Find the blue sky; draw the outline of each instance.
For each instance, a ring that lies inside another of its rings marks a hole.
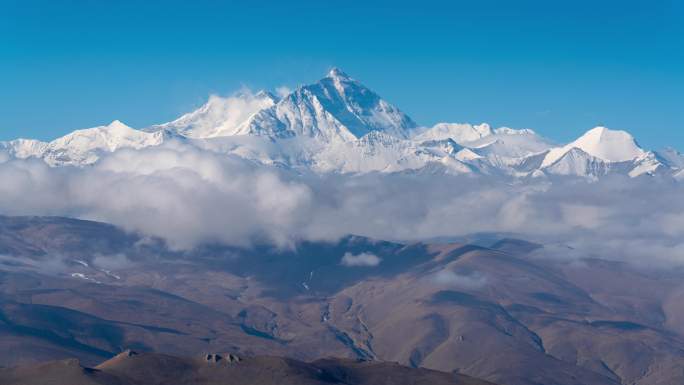
[[[284,85],[291,87],[319,79],[333,65],[341,68],[404,110],[421,124],[429,125],[440,121],[471,122],[533,129],[557,141],[569,141],[598,123],[632,132],[645,147],[656,148],[670,145],[684,150],[684,8],[679,0],[623,1],[529,1],[360,1],[356,2],[308,1],[62,1],[0,0],[0,140],[17,137],[54,138],[75,129],[96,126],[117,118],[136,128],[167,121],[202,104],[210,93],[229,94],[243,86],[272,89]]]

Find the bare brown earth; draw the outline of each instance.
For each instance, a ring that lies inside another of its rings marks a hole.
[[[78,358],[84,366],[93,366],[126,349],[191,357],[208,352],[230,352],[244,357],[282,356],[308,362],[327,357],[397,362],[404,365],[465,374],[504,385],[555,384],[559,385],[600,384],[684,384],[684,272],[632,266],[593,255],[569,258],[548,258],[542,246],[516,240],[502,240],[486,247],[455,243],[405,245],[352,236],[335,243],[302,243],[290,251],[262,246],[244,250],[211,244],[191,251],[169,251],[161,241],[129,234],[106,224],[60,218],[0,217],[0,332],[0,365],[36,364],[50,360]],[[339,262],[346,253],[373,253],[382,259],[378,266],[346,267]]]
[[[0,369],[0,383],[7,385],[214,385],[222,384],[241,385],[319,385],[330,384],[367,385],[495,385],[488,382],[474,379],[464,375],[445,373],[424,369],[411,368],[393,363],[332,359],[321,360],[309,363],[278,357],[263,357],[242,358],[227,354],[209,354],[195,358],[184,358],[154,353],[135,354],[127,351],[93,368],[82,367],[76,358],[8,369]]]

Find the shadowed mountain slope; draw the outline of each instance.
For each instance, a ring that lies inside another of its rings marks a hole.
[[[186,358],[150,353],[137,354],[127,351],[93,368],[82,367],[76,359],[45,363],[9,369],[0,369],[0,383],[7,385],[174,385],[215,385],[229,383],[233,385],[322,385],[326,384],[355,385],[493,385],[492,383],[457,374],[444,373],[423,369],[410,368],[393,363],[369,362],[350,360],[328,359],[307,363],[290,359],[268,356],[243,358],[226,354],[208,354],[198,358]]]
[[[192,357],[205,352],[227,352],[243,356],[282,356],[308,362],[327,357],[397,362],[404,365],[465,374],[504,385],[669,384],[684,382],[684,352],[682,295],[684,271],[647,269],[589,256],[563,259],[547,257],[547,246],[511,239],[500,239],[488,247],[455,243],[433,244],[404,244],[352,236],[333,242],[303,242],[288,250],[263,246],[244,249],[213,244],[182,252],[168,250],[161,241],[144,238],[102,223],[61,218],[0,217],[0,303],[0,365],[9,366],[76,357],[89,367],[126,349]]]

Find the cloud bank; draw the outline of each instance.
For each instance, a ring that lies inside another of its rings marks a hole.
[[[175,248],[189,248],[204,242],[218,242],[243,246],[265,241],[285,248],[300,240],[333,240],[348,234],[354,234],[389,240],[417,240],[485,232],[514,233],[531,240],[560,243],[604,257],[650,263],[681,264],[684,258],[684,187],[668,179],[614,177],[592,182],[567,179],[552,182],[506,183],[483,177],[404,174],[387,175],[337,176],[298,175],[278,169],[259,167],[241,159],[201,150],[189,145],[174,142],[141,150],[121,150],[105,156],[93,166],[82,168],[65,167],[51,168],[38,160],[13,160],[0,155],[0,213],[8,215],[57,215],[104,221],[118,225],[128,230],[165,238]]]

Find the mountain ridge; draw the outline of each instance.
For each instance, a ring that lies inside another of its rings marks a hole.
[[[284,356],[307,362],[330,356],[390,362],[476,377],[504,385],[665,384],[682,383],[684,357],[682,268],[647,271],[630,264],[582,253],[568,259],[540,258],[561,245],[550,245],[499,236],[478,241],[479,245],[457,242],[401,243],[350,235],[336,241],[302,242],[290,250],[264,246],[255,249],[212,245],[181,253],[106,223],[56,217],[0,217],[0,253],[15,257],[3,259],[0,284],[2,325],[0,336],[0,365],[11,366],[75,357],[86,365],[96,365],[126,349],[193,357],[210,352],[226,352],[243,358],[266,355]],[[127,255],[127,263],[113,263],[116,255]],[[61,267],[55,269],[54,256],[62,256]],[[343,263],[350,258],[358,263]]]
[[[230,97],[211,96],[205,105],[172,121],[136,130],[116,120],[107,125],[78,130],[48,143],[24,138],[0,143],[12,159],[40,158],[52,166],[83,166],[96,163],[101,156],[124,148],[137,150],[175,140],[216,152],[230,154],[266,165],[280,164],[285,167],[324,173],[352,173],[417,171],[440,163],[447,173],[467,173],[521,177],[575,176],[596,179],[611,173],[619,173],[632,177],[661,174],[677,177],[684,166],[684,156],[676,151],[653,152],[642,149],[630,133],[599,126],[591,129],[574,141],[564,145],[558,145],[529,129],[493,128],[487,124],[439,123],[431,127],[421,127],[402,111],[338,68],[333,68],[318,82],[301,86],[279,98],[266,91],[252,92],[244,90]]]
[[[202,385],[225,384],[226,378],[230,378],[230,383],[237,385],[264,385],[275,384],[320,385],[331,384],[348,385],[407,384],[426,383],[442,385],[496,385],[490,382],[460,374],[446,373],[420,368],[411,368],[394,363],[374,362],[345,359],[322,359],[311,362],[303,362],[288,358],[271,356],[241,357],[228,353],[211,353],[198,357],[183,357],[154,353],[139,353],[127,350],[93,368],[84,366],[75,358],[5,369],[0,368],[0,381],[7,385],[41,385],[66,382],[70,385],[115,385],[165,384]]]

